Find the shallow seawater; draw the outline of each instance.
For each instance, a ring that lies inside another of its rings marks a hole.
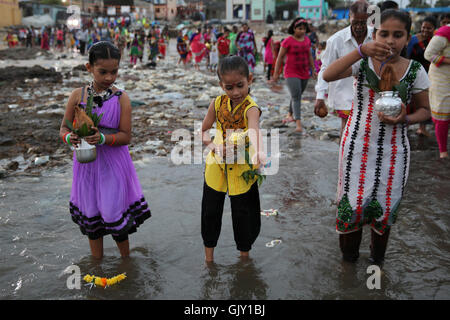
[[[241,261],[233,239],[229,198],[225,203],[222,231],[215,254],[215,263],[208,265],[204,262],[202,239],[200,233],[200,214],[203,180],[203,165],[174,165],[169,158],[145,158],[134,163],[152,213],[151,217],[130,237],[131,255],[130,259],[121,259],[112,237],[104,237],[105,257],[100,262],[91,258],[88,241],[71,220],[68,205],[72,178],[70,165],[44,172],[41,177],[15,177],[0,180],[0,299],[210,299],[450,299],[450,244],[449,240],[450,163],[437,160],[436,144],[431,138],[424,141],[411,136],[412,158],[408,184],[397,222],[393,227],[381,276],[381,288],[372,290],[367,288],[370,232],[365,228],[358,262],[354,264],[342,263],[335,226],[335,197],[337,177],[338,145],[330,141],[322,141],[308,137],[282,136],[278,174],[268,177],[259,190],[263,210],[273,208],[279,210],[279,216],[262,216],[261,232],[253,247],[250,260]],[[117,285],[107,288],[90,288],[81,281],[81,289],[68,289],[66,269],[73,265],[79,266],[82,276],[89,274],[110,277],[126,271],[127,279]],[[282,242],[270,247],[265,244],[279,238]]]

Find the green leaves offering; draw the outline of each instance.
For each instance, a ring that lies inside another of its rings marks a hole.
[[[99,115],[96,115],[98,114],[92,112],[93,104],[93,95],[89,95],[86,107],[86,114],[91,118],[93,122],[95,127],[99,127],[98,126],[103,115],[103,113]]]
[[[399,96],[404,104],[407,104],[407,93],[408,89],[406,84],[404,82],[400,82],[400,83],[396,85],[393,87],[393,91],[397,91]]]
[[[250,157],[249,152],[246,148],[245,153],[245,159],[246,163],[250,166],[250,170],[243,172],[241,176],[243,177],[247,184],[256,177],[258,182],[258,186],[261,186],[262,182],[266,179],[266,176],[259,173],[258,169],[253,169],[253,165],[250,162]]]
[[[72,123],[66,119],[66,124],[70,130],[80,137],[83,137],[88,136],[93,134],[94,132],[88,128],[86,123],[82,123],[84,124],[78,129],[74,129]]]
[[[368,84],[364,84],[364,86],[368,87],[378,93],[380,92],[379,85],[379,81],[378,77],[374,71],[370,68],[367,62],[368,61],[362,61],[366,63],[361,63],[361,66],[366,77]]]
[[[93,124],[94,127],[98,127],[99,124],[103,116],[103,113],[99,115],[95,113],[92,112],[93,104],[93,95],[89,95],[88,98],[86,107],[85,111],[81,109],[76,109],[80,107],[76,107],[75,114],[77,114],[77,112],[84,112],[86,113],[87,114],[82,116],[86,117],[88,117],[92,120]],[[86,123],[81,124],[80,128],[75,129],[74,127],[75,119],[73,124],[68,120],[66,119],[65,121],[68,128],[73,132],[80,137],[83,137],[92,135],[96,132],[90,128]]]
[[[364,86],[369,88],[378,93],[382,92],[379,88],[379,83],[380,81],[378,77],[374,71],[370,68],[366,60],[361,63],[361,67],[366,77],[367,83],[368,84],[363,84]],[[408,103],[407,102],[408,91],[408,87],[406,83],[405,82],[401,82],[395,85],[394,84],[392,91],[396,91],[404,104]]]

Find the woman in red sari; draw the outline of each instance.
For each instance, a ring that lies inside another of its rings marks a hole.
[[[41,40],[41,49],[46,50],[50,50],[49,43],[49,37],[47,28],[45,28],[42,35]]]
[[[201,29],[198,29],[198,32],[194,34],[191,38],[191,41],[190,46],[192,54],[194,58],[194,65],[197,70],[199,70],[199,64],[207,53],[207,49],[205,45],[202,40],[203,40],[203,35],[202,37]]]

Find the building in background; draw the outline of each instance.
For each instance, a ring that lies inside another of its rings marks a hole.
[[[269,12],[273,15],[275,11],[276,5],[276,0],[226,0],[226,20],[229,21],[237,20],[260,21],[265,21],[267,16]]]
[[[0,3],[0,27],[2,27],[21,24],[22,15],[19,6],[19,1],[17,0],[1,0]]]
[[[177,0],[153,0],[155,19],[172,21],[176,18],[177,14]]]
[[[206,1],[204,6],[205,16],[207,20],[216,19],[221,20],[225,20],[226,18],[226,2],[222,0],[212,0],[210,1]]]
[[[298,0],[298,15],[303,18],[314,21],[318,21],[324,19],[322,18],[328,17],[328,13],[329,9],[328,4],[325,0]]]

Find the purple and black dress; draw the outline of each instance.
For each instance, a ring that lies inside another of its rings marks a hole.
[[[73,220],[80,228],[81,232],[92,240],[111,234],[116,241],[122,241],[128,239],[128,235],[137,231],[137,227],[147,219],[151,217],[151,213],[142,191],[127,145],[116,145],[110,146],[105,144],[96,146],[97,150],[97,158],[93,162],[85,163],[78,162],[74,152],[73,163],[73,178],[70,202],[70,212]],[[121,112],[120,99],[121,92],[117,91],[97,107],[93,108],[92,113],[103,114],[98,127],[103,134],[118,132]]]

